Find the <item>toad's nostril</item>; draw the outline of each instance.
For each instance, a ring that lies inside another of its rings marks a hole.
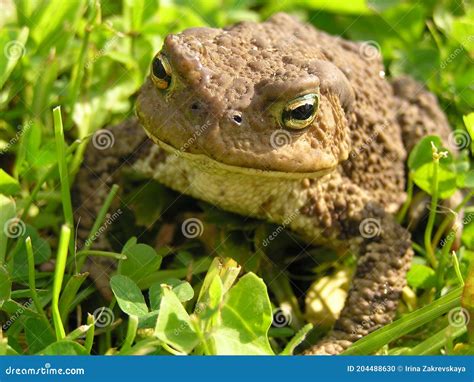
[[[191,105],[191,109],[194,110],[199,110],[201,108],[201,104],[200,106],[199,102],[193,102]]]
[[[234,114],[232,118],[233,118],[234,121],[238,124],[240,124],[242,121],[242,116],[239,114]]]

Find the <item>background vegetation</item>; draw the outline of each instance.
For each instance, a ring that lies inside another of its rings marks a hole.
[[[348,350],[349,354],[473,354],[474,271],[468,271],[474,257],[474,211],[468,207],[459,225],[449,228],[456,211],[443,209],[437,203],[462,188],[467,205],[474,185],[470,164],[473,130],[474,72],[472,64],[474,49],[474,10],[464,1],[423,1],[223,0],[169,1],[20,0],[13,2],[3,0],[0,18],[0,194],[0,343],[0,354],[225,354],[292,354],[299,342],[302,347],[322,336],[334,320],[333,315],[342,302],[354,261],[352,253],[341,256],[320,248],[307,247],[284,230],[267,246],[258,245],[279,227],[229,214],[169,191],[158,184],[133,180],[119,218],[105,215],[116,191],[115,187],[89,235],[93,239],[103,225],[110,225],[115,252],[101,253],[93,250],[93,240],[84,248],[75,249],[70,189],[83,158],[85,145],[95,131],[133,116],[134,98],[148,72],[151,59],[168,33],[203,25],[221,27],[240,20],[262,20],[277,11],[288,11],[324,30],[354,40],[365,40],[382,51],[389,77],[407,73],[421,81],[437,95],[454,129],[450,143],[429,136],[416,147],[408,163],[411,185],[416,184],[413,205],[431,197],[429,215],[417,222],[411,221],[407,202],[398,218],[413,230],[416,254],[396,322],[369,336]],[[120,263],[111,283],[114,294],[112,302],[106,301],[79,266],[90,255],[115,258]],[[455,147],[463,151],[459,158],[432,159],[432,142],[441,151]],[[192,222],[199,235],[181,230],[183,222]]]

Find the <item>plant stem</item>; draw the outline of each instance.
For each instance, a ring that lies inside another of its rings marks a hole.
[[[458,258],[457,260],[456,252],[454,251],[452,251],[452,257],[453,265],[456,275],[461,286],[464,286],[464,280],[462,276],[460,268]]]
[[[454,214],[452,215],[448,215],[442,222],[439,226],[436,232],[432,241],[432,246],[435,247],[440,241],[443,234],[455,218],[457,213],[459,213],[465,206],[474,195],[474,190],[473,190],[467,194],[462,201],[454,210]]]
[[[57,340],[65,338],[65,331],[62,322],[59,309],[59,300],[66,263],[68,251],[68,245],[70,242],[71,234],[71,230],[67,225],[62,225],[61,232],[56,261],[56,266],[54,276],[52,298],[52,307],[53,321]]]
[[[34,258],[34,254],[32,246],[31,238],[27,237],[25,241],[27,255],[28,261],[28,272],[29,288],[31,293],[31,297],[38,313],[39,313],[43,321],[44,321],[48,328],[52,329],[49,321],[44,310],[42,305],[40,301],[36,290],[35,267]]]
[[[126,260],[127,256],[123,254],[114,252],[103,251],[97,250],[82,250],[78,252],[77,251],[76,257],[80,257],[95,256],[105,257],[112,258],[119,260]]]
[[[126,337],[122,346],[121,351],[126,351],[130,350],[135,339],[137,331],[138,325],[138,317],[133,315],[132,315],[130,316],[129,316],[127,332]]]
[[[49,168],[47,172],[43,174],[36,184],[29,196],[27,197],[26,202],[23,208],[23,211],[21,216],[21,220],[25,220],[30,208],[33,201],[35,201],[38,194],[46,180],[50,178],[54,173],[58,167],[58,164],[54,164]],[[81,142],[81,140],[75,140],[68,148],[65,154],[67,158],[74,152]]]
[[[428,220],[424,235],[424,241],[426,253],[428,259],[434,269],[436,269],[438,265],[438,262],[435,256],[434,250],[431,244],[432,233],[436,216],[436,212],[438,199],[438,174],[440,154],[438,153],[437,149],[432,142],[433,158],[433,170],[431,188],[431,203]]]
[[[118,185],[114,184],[111,188],[97,216],[92,228],[81,252],[86,254],[88,249],[89,250],[93,242],[93,239],[102,225],[107,213],[114,198],[118,190]],[[87,256],[80,259],[76,267],[76,272],[80,272],[87,258]],[[105,256],[103,251],[101,256]]]
[[[70,190],[69,177],[66,158],[65,149],[64,133],[60,108],[59,106],[53,109],[54,125],[56,145],[61,187],[61,196],[64,216],[66,223],[69,227],[69,229],[73,231],[71,236],[74,237],[74,230],[73,232],[74,222]],[[74,254],[74,241],[70,240],[68,244],[71,254]]]
[[[454,241],[456,235],[454,230],[451,230],[447,237],[446,242],[442,248],[440,256],[439,266],[436,270],[436,291],[435,298],[440,297],[442,288],[444,284],[444,277],[448,260],[450,250]]]

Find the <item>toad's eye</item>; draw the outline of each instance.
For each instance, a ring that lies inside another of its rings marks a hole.
[[[281,116],[281,122],[284,127],[297,130],[306,128],[313,122],[317,111],[318,110],[319,98],[318,94],[310,93],[296,98],[287,103],[283,109]]]
[[[162,89],[166,89],[170,86],[171,80],[171,67],[166,57],[162,54],[158,53],[154,58],[152,62],[151,71],[151,77],[154,83],[158,88]]]

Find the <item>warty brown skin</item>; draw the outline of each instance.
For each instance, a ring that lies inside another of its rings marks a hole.
[[[169,187],[233,212],[285,225],[309,242],[359,253],[357,267],[345,306],[332,332],[306,354],[338,354],[358,339],[391,321],[395,313],[412,255],[410,234],[391,217],[404,200],[406,147],[411,148],[422,135],[434,133],[447,138],[450,128],[434,97],[411,79],[404,78],[391,83],[385,80],[380,55],[366,46],[326,34],[285,14],[278,14],[263,23],[241,23],[225,29],[197,28],[167,37],[162,52],[170,63],[172,81],[168,90],[158,89],[149,77],[144,85],[137,100],[137,114],[148,135],[157,145],[151,145],[136,121],[117,126],[110,131],[126,137],[115,143],[126,153],[116,154],[118,147],[99,152],[90,146],[86,154],[88,168],[83,167],[79,175],[80,214],[87,210],[93,217],[99,208],[86,203],[92,190],[103,196],[118,177],[115,164],[128,162],[134,171],[153,177]],[[313,122],[306,129],[295,131],[282,127],[280,117],[282,107],[294,98],[309,93],[318,93],[319,108]],[[110,168],[96,172],[98,158],[106,156],[115,158]],[[131,138],[121,132],[130,130],[135,123],[137,132]],[[275,142],[275,132],[283,134],[284,142]],[[234,118],[237,114],[242,118],[238,124]]]

